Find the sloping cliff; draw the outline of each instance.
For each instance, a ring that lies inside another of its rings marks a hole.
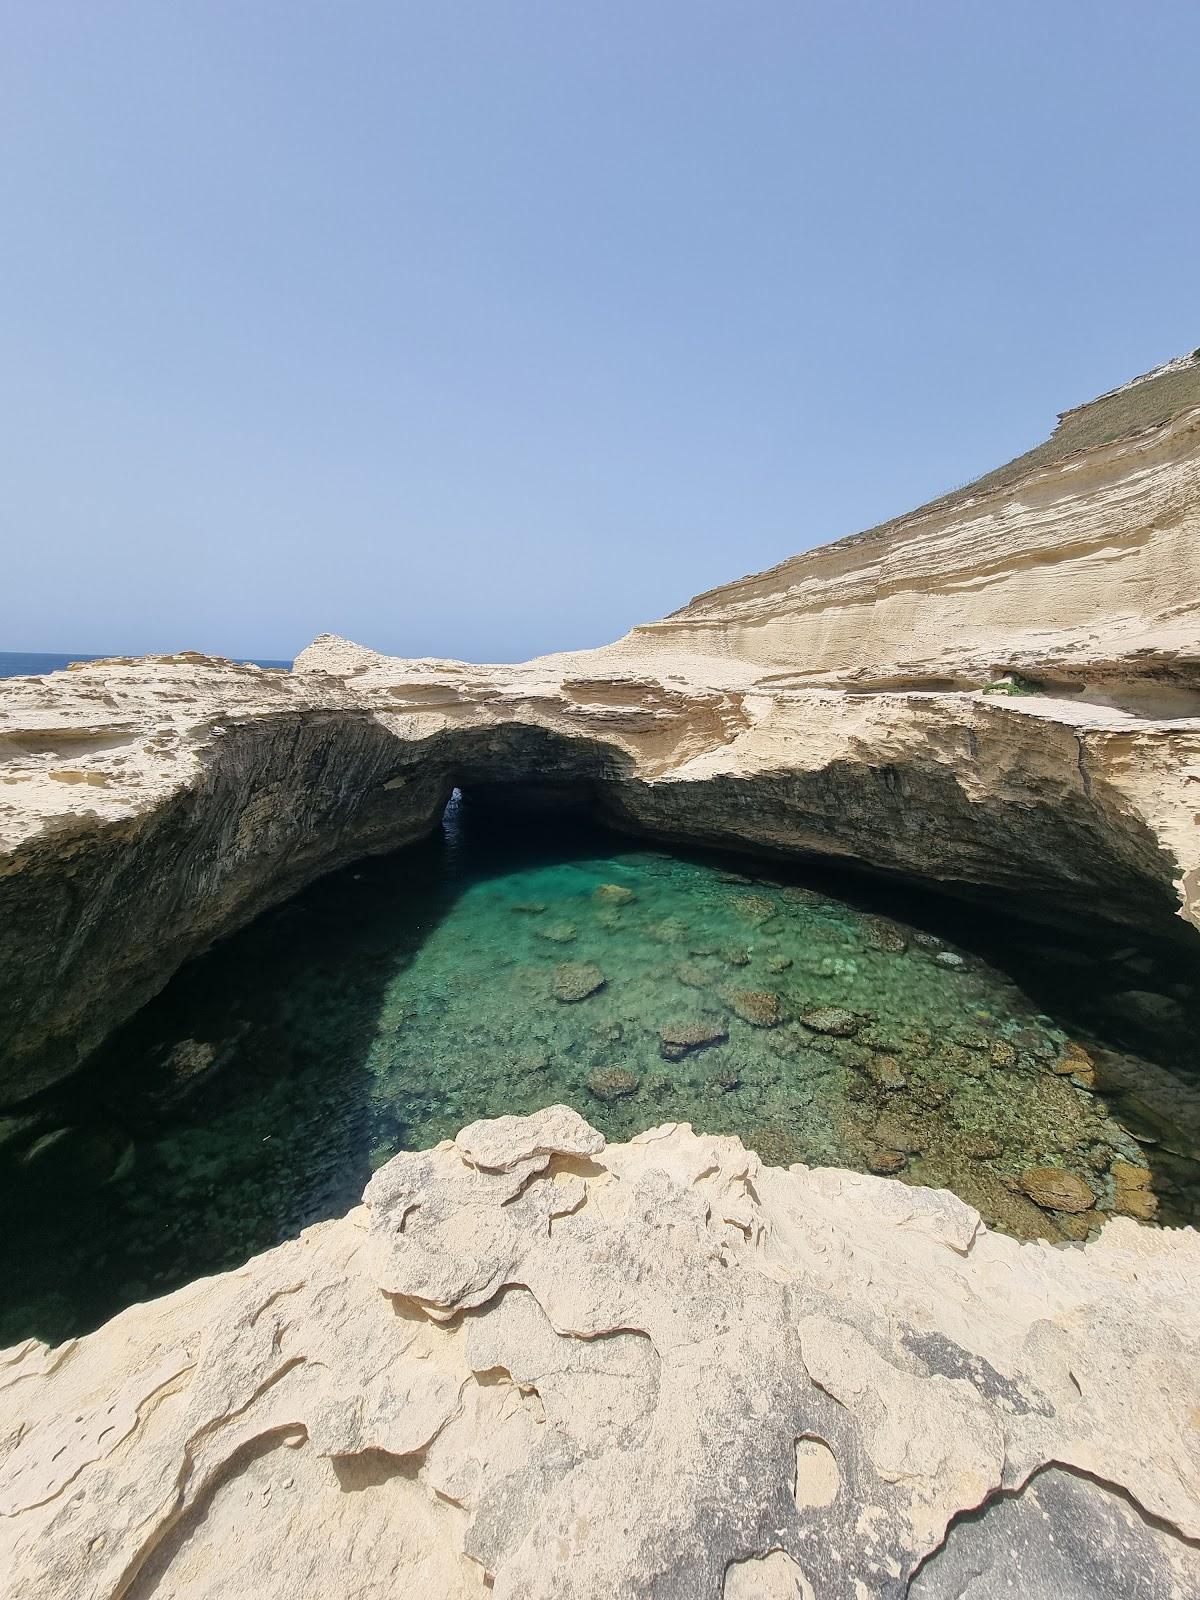
[[[27,1597],[394,1595],[758,1600],[1129,1595],[1184,1600],[1200,1591],[1200,1235],[1111,1220],[1085,1249],[1016,1244],[951,1195],[833,1170],[767,1169],[738,1143],[667,1125],[611,1149],[575,1112],[555,1106],[532,1117],[474,1124],[435,1150],[397,1156],[375,1175],[360,1207],[228,1273],[127,1311],[84,1340],[0,1352],[0,1565],[10,1593]],[[1199,366],[1188,359],[1069,414],[1047,446],[912,516],[715,592],[603,649],[505,667],[394,659],[327,635],[284,674],[191,655],[93,663],[49,678],[0,682],[0,1099],[13,1103],[64,1077],[188,957],[338,863],[408,842],[435,825],[452,786],[576,796],[614,825],[651,835],[848,861],[1066,923],[1138,926],[1200,951]]]
[[[507,666],[400,660],[327,636],[302,653],[290,674],[189,655],[89,663],[64,674],[0,682],[0,1100],[14,1102],[63,1076],[193,954],[322,872],[365,852],[395,848],[433,827],[454,784],[570,786],[612,824],[661,836],[846,861],[1010,903],[1034,918],[1099,919],[1182,936],[1200,917],[1200,362],[1188,358],[1068,416],[1051,444],[933,507],[718,591],[606,648]]]
[[[790,674],[788,682],[872,686],[978,687],[1011,671],[1033,674],[1053,683],[1145,696],[1144,704],[1195,710],[1195,698],[1172,700],[1170,690],[1200,691],[1200,360],[1191,355],[1064,415],[1051,441],[993,473],[904,517],[708,592],[662,621],[637,630],[646,642],[669,651],[726,652]]]

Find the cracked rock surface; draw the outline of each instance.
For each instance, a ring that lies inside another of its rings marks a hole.
[[[1179,1597],[1200,1593],[1200,1236],[1113,1220],[1086,1249],[1025,1245],[989,1232],[955,1196],[834,1170],[766,1168],[738,1142],[667,1124],[614,1148],[568,1107],[476,1124],[433,1150],[396,1156],[371,1179],[362,1206],[226,1274],[125,1312],[96,1333],[51,1351],[34,1341],[0,1354],[0,1585],[23,1600],[233,1597],[496,1596],[498,1600],[575,1600],[912,1596]]]

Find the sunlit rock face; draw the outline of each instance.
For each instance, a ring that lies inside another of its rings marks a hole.
[[[1063,414],[1051,439],[1006,466],[910,514],[705,593],[665,619],[636,630],[646,645],[684,653],[729,652],[775,671],[771,681],[799,686],[965,688],[1025,672],[1072,690],[1106,691],[1167,714],[1195,711],[1200,633],[1200,544],[1196,539],[1200,480],[1200,362],[1193,354]]]
[[[1200,1394],[1196,1306],[1200,1237],[1116,1221],[1085,1251],[1019,1245],[982,1227],[978,1214],[951,1195],[833,1170],[769,1170],[739,1143],[670,1124],[613,1147],[573,1110],[557,1108],[473,1125],[431,1151],[397,1156],[371,1179],[363,1206],[236,1271],[127,1312],[103,1330],[52,1354],[34,1343],[9,1352],[0,1389],[0,1556],[13,1592],[33,1600],[77,1597],[414,1593],[582,1600],[817,1595],[849,1599],[999,1593],[1013,1581],[1039,1597],[1142,1594],[1187,1600],[1200,1586]]]
[[[1039,1147],[1002,1175],[1003,1204],[1053,1218],[1057,1244],[1017,1244],[956,1195],[894,1180],[926,1153],[890,1099],[939,1089],[916,1038],[893,1042],[841,992],[805,996],[786,968],[744,974],[735,962],[711,1006],[662,1017],[651,1063],[588,1062],[577,1096],[629,1142],[614,1145],[565,1105],[467,1126],[453,1141],[386,1160],[358,1206],[239,1268],[125,1312],[75,1344],[22,1343],[0,1357],[0,1567],[21,1596],[484,1594],[500,1596],[791,1596],[1196,1594],[1200,1520],[1198,1241],[1193,1229],[1139,1227],[1180,1192],[1195,1097],[1155,1082],[1161,1116],[1143,1116],[1153,1065],[1082,1046],[1037,1018],[1026,1040],[987,1037],[989,1070],[1026,1074],[1020,1089],[1078,1107],[1096,1086],[1120,1095],[1122,1120],[1094,1169]],[[1068,415],[1049,444],[936,505],[712,594],[604,649],[504,666],[393,659],[327,635],[281,673],[190,655],[107,662],[0,685],[0,1097],[5,1138],[29,1133],[30,1095],[62,1083],[188,959],[334,868],[415,841],[434,828],[455,785],[492,805],[571,807],[644,837],[718,844],[790,860],[831,859],[1020,912],[1066,943],[1095,927],[1135,930],[1173,951],[1171,976],[1133,943],[1093,999],[1115,1024],[1195,1038],[1200,887],[1199,365],[1188,358]],[[761,1153],[651,1114],[644,1085],[754,1032],[838,1062],[869,1174],[789,1162],[821,1155],[763,1135]],[[542,998],[575,1029],[617,1000],[602,959],[564,939]],[[29,1156],[122,1167],[125,1157],[66,1126],[36,1137]],[[169,1077],[203,1079],[217,1059],[197,1037],[168,1051]],[[927,1051],[968,1071],[976,1045],[947,1020]],[[947,946],[945,983],[979,977]]]

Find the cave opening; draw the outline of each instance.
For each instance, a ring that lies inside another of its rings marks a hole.
[[[10,1225],[0,1245],[0,1343],[31,1334],[55,1340],[96,1325],[125,1305],[227,1266],[357,1202],[370,1172],[398,1150],[428,1146],[474,1120],[566,1101],[615,1141],[666,1121],[738,1136],[769,1164],[834,1165],[955,1190],[999,1229],[1065,1243],[1084,1238],[1113,1212],[1166,1223],[1200,1221],[1200,1151],[1192,1144],[1187,1015],[1174,948],[1101,927],[1071,935],[899,880],[649,837],[613,807],[603,778],[529,772],[496,782],[495,767],[464,765],[449,783],[442,817],[424,842],[357,861],[321,879],[190,962],[68,1082],[26,1106],[0,1150],[0,1181]]]

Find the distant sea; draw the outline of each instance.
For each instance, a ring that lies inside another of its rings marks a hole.
[[[42,675],[67,668],[70,663],[104,659],[94,655],[42,652],[36,653],[0,652],[0,678],[31,675]],[[252,660],[250,664],[275,668],[290,668],[293,662],[281,660]]]

